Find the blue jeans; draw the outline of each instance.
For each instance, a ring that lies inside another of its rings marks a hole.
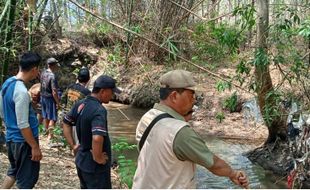
[[[41,105],[42,113],[42,117],[45,119],[56,121],[57,121],[57,114],[56,103],[53,97],[45,97],[41,96]]]

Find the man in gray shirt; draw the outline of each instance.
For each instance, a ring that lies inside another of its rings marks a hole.
[[[48,58],[47,61],[48,68],[42,72],[41,77],[41,87],[40,91],[41,99],[42,112],[42,116],[44,120],[44,126],[48,133],[48,137],[49,141],[53,136],[52,131],[55,126],[57,119],[57,111],[59,107],[60,103],[60,101],[58,95],[58,84],[55,76],[55,72],[58,70],[59,66],[59,61],[54,58]]]

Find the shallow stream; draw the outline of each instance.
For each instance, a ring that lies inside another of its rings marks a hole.
[[[258,146],[257,144],[246,141],[241,142],[235,140],[219,139],[201,134],[208,147],[216,154],[230,164],[233,168],[245,170],[250,179],[250,188],[271,188],[273,189],[286,188],[285,179],[264,170],[264,169],[248,160],[243,154],[244,153]],[[115,103],[111,103],[107,105],[109,112],[108,118],[109,126],[109,131],[112,137],[112,142],[116,142],[115,138],[124,137],[131,143],[135,143],[135,132],[136,126],[140,118],[148,110],[133,108],[129,106]],[[210,188],[217,188],[215,189],[224,188],[239,188],[232,184],[228,178],[215,176],[203,167],[197,165],[197,170],[196,174],[197,180],[197,188],[203,189]],[[132,160],[136,161],[138,155],[137,151],[129,151],[126,156]]]

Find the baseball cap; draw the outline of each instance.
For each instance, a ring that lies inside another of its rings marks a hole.
[[[89,81],[90,77],[90,73],[88,69],[89,68],[84,67],[80,69],[78,75],[78,77],[77,77],[80,82],[85,82]]]
[[[182,88],[191,90],[196,91],[202,91],[202,89],[198,87],[192,76],[192,73],[188,71],[182,70],[174,70],[170,71],[161,76],[159,80],[160,80],[161,88]]]
[[[48,58],[46,63],[49,65],[53,65],[57,64],[57,66],[61,66],[60,65],[58,60],[52,57],[50,58]]]
[[[110,88],[112,89],[114,93],[121,93],[121,90],[116,87],[116,80],[106,75],[102,75],[100,76],[95,80],[94,84],[94,88]]]

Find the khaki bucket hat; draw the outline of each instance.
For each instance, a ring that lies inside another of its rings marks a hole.
[[[196,91],[203,91],[203,88],[197,85],[197,84],[194,80],[193,75],[191,72],[183,70],[174,70],[170,71],[161,76],[160,79],[161,88],[182,88],[191,90]]]

